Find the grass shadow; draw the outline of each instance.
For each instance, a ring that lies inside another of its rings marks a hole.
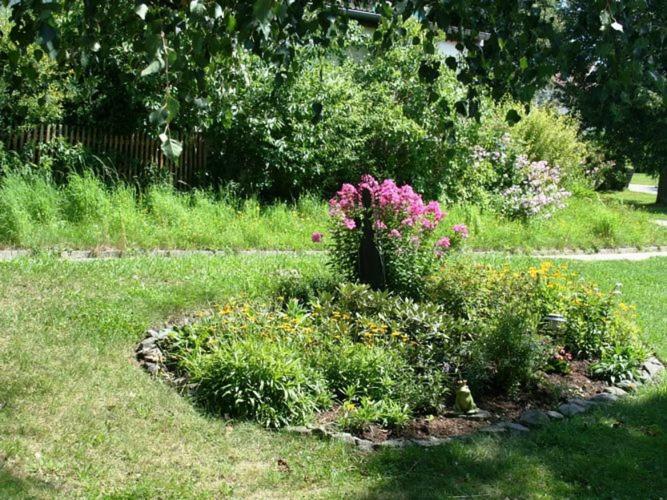
[[[664,386],[637,400],[627,400],[560,423],[556,423],[521,437],[477,437],[436,448],[413,448],[383,452],[369,458],[367,474],[381,478],[365,498],[428,498],[488,496],[532,497],[537,496],[555,497],[651,498],[664,496],[667,490],[667,392]]]
[[[19,477],[13,474],[0,463],[0,497],[5,499],[20,498],[51,498],[59,496],[57,488],[50,484],[33,478],[25,478]]]
[[[603,197],[605,199],[615,203],[628,206],[635,210],[647,212],[652,214],[663,215],[667,216],[667,205],[660,205],[656,203],[656,195],[653,194],[639,193],[627,191],[621,192],[604,192],[600,193]]]

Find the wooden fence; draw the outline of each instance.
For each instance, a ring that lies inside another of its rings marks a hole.
[[[151,164],[163,169],[168,169],[175,182],[183,182],[191,185],[199,174],[207,169],[207,154],[205,141],[198,135],[183,137],[179,133],[172,134],[172,138],[183,142],[183,152],[177,163],[173,163],[162,153],[160,141],[151,137],[145,133],[134,133],[125,135],[111,134],[99,129],[84,127],[61,125],[42,125],[16,132],[5,139],[5,147],[10,150],[20,151],[27,145],[48,142],[57,137],[63,137],[71,144],[80,144],[102,159],[109,159],[121,178],[130,179],[141,176],[141,170]],[[34,161],[39,161],[39,152],[36,147]]]

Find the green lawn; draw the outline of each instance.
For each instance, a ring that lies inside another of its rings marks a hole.
[[[642,173],[634,173],[631,183],[634,184],[644,185],[651,186],[657,186],[657,177]]]
[[[133,349],[145,329],[175,315],[200,308],[233,294],[263,294],[271,271],[280,266],[321,267],[321,257],[242,257],[147,258],[72,264],[48,259],[0,264],[0,404],[0,498],[112,497],[116,498],[271,497],[435,498],[444,496],[657,498],[667,493],[667,383],[642,390],[639,396],[521,438],[482,437],[433,449],[408,449],[364,455],[345,445],[267,431],[252,424],[225,425],[224,421],[202,415],[176,392],[141,371],[134,362]],[[637,304],[647,340],[663,358],[667,357],[667,287],[667,258],[641,262],[583,263],[571,265],[607,288],[622,281],[627,300]],[[512,258],[512,265],[528,265],[527,258]]]

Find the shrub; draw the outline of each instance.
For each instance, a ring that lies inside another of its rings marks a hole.
[[[521,144],[522,153],[532,162],[542,161],[559,169],[563,179],[567,185],[580,181],[585,173],[584,168],[587,156],[590,152],[591,145],[580,136],[580,126],[578,122],[573,116],[561,114],[554,108],[537,106],[532,108],[529,113],[523,113],[522,119],[509,130],[512,138]]]
[[[297,269],[281,269],[276,272],[272,281],[273,295],[277,297],[285,303],[291,300],[296,300],[301,304],[309,304],[325,291],[333,292],[335,289],[335,283],[332,276],[319,274],[312,276],[305,276],[302,272]]]
[[[314,371],[305,366],[296,351],[279,343],[262,341],[258,339],[242,339],[229,342],[209,356],[202,358],[191,367],[192,382],[197,384],[196,398],[209,410],[218,413],[228,414],[233,417],[254,419],[266,427],[279,427],[285,425],[304,422],[318,409],[328,404],[325,381]]]
[[[339,45],[325,50],[306,48],[297,51],[293,72],[284,80],[277,82],[273,68],[258,58],[243,54],[246,71],[239,73],[235,93],[220,93],[218,89],[225,74],[212,80],[217,101],[214,107],[222,110],[213,120],[208,142],[215,149],[214,158],[223,181],[234,181],[244,192],[268,197],[292,198],[308,192],[329,196],[342,183],[366,173],[410,184],[432,197],[440,195],[440,181],[448,174],[452,133],[450,117],[456,115],[453,110],[445,109],[461,86],[452,71],[446,71],[437,85],[431,85],[418,76],[421,63],[436,57],[423,54],[421,47],[412,43],[414,37],[422,36],[416,22],[406,29],[406,36],[389,50],[384,50],[357,28]],[[368,57],[349,57],[350,51],[365,52]]]

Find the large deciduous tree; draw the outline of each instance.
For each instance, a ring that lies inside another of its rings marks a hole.
[[[608,150],[620,158],[627,158],[644,170],[659,175],[658,203],[667,204],[667,82],[666,78],[667,56],[667,2],[663,0],[567,0],[561,8],[563,26],[560,65],[565,99],[568,105],[578,111],[585,125],[594,129]]]

